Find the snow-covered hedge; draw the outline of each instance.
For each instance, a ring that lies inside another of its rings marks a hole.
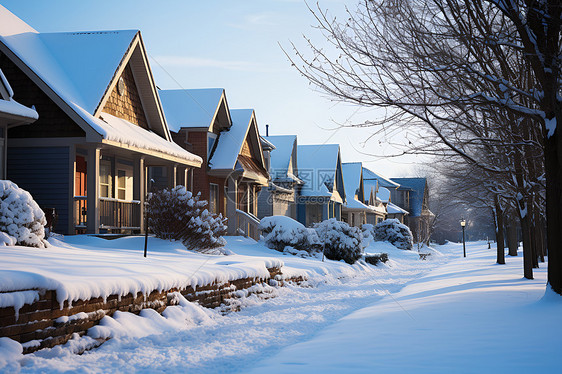
[[[397,219],[387,219],[376,225],[373,230],[373,236],[375,241],[388,241],[396,247],[405,250],[411,250],[413,247],[413,236],[409,228]]]
[[[289,217],[283,216],[270,216],[262,219],[259,226],[267,246],[278,251],[283,252],[286,247],[291,247],[299,251],[305,251],[309,254],[320,250],[320,245],[318,237],[314,229],[306,228],[305,226]]]
[[[148,206],[149,226],[157,238],[170,239],[181,241],[188,250],[206,251],[223,246],[227,243],[222,236],[227,232],[226,219],[219,215],[210,214],[206,208],[208,202],[200,199],[200,194],[195,196],[183,186],[178,186],[172,189],[164,189],[151,194]]]
[[[334,260],[343,260],[350,264],[355,263],[361,256],[363,245],[362,241],[363,233],[359,228],[350,226],[346,223],[333,218],[314,225],[319,238],[324,247],[324,253],[327,258]]]
[[[0,180],[0,245],[19,245],[33,247],[44,248],[48,245],[45,239],[45,234],[44,227],[46,223],[44,212],[33,199],[30,193],[18,187],[15,183],[5,180]]]

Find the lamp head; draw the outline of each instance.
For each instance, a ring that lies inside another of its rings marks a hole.
[[[466,222],[465,219],[461,219],[460,223],[461,225],[461,227],[465,227],[466,226]]]

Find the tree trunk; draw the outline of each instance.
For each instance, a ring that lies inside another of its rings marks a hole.
[[[561,129],[557,129],[552,137],[545,139],[545,160],[546,182],[546,193],[547,239],[548,261],[548,282],[556,293],[562,294],[562,215],[562,144],[557,144],[562,142],[562,138],[559,133]]]
[[[504,235],[504,223],[503,225],[504,216],[503,218],[504,213],[501,206],[498,195],[495,195],[494,200],[495,205],[496,221],[496,231],[497,253],[497,264],[505,264],[505,251],[504,244],[505,240]]]
[[[509,217],[507,227],[507,235],[508,251],[508,255],[511,256],[517,256],[518,244],[517,226],[515,220],[514,222],[513,217]]]

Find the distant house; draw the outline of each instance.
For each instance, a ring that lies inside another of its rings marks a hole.
[[[409,215],[407,216],[406,223],[410,228],[414,236],[415,242],[428,242],[430,234],[432,222],[434,218],[434,214],[429,209],[429,193],[426,178],[393,178],[391,180],[401,185],[396,191],[392,201],[401,208],[408,211]]]
[[[262,187],[267,186],[269,177],[263,156],[255,114],[252,109],[229,110],[224,89],[161,90],[159,93],[174,140],[178,144],[201,157],[203,161],[203,167],[199,170],[194,170],[191,185],[194,192],[200,192],[203,199],[209,201],[209,210],[214,213],[220,213],[228,218],[229,234],[243,233],[258,239],[257,227],[257,195]]]
[[[343,179],[341,158],[338,144],[325,144],[323,145],[299,145],[297,148],[299,171],[299,178],[303,180],[304,184],[298,197],[297,213],[298,221],[307,226],[331,218],[335,218],[341,221],[342,211],[342,205],[346,202],[346,197]]]
[[[267,216],[278,215],[282,215],[297,219],[297,213],[296,198],[303,182],[298,178],[297,153],[297,137],[293,135],[285,136],[270,136],[262,137],[262,146],[264,150],[264,156],[270,177],[269,187],[260,190],[258,205],[258,216],[260,219]]]
[[[367,214],[367,223],[375,225],[387,218],[387,206],[390,201],[390,193],[389,188],[395,188],[394,185],[398,186],[389,179],[382,176],[374,172],[367,168],[363,167],[362,169],[363,175],[364,191],[365,195],[365,201],[373,210]]]
[[[0,69],[0,179],[6,179],[6,162],[7,150],[8,134],[7,130],[16,126],[29,124],[37,120],[38,116],[37,112],[33,109],[24,106],[15,101],[13,98],[14,93],[8,81],[2,71]]]
[[[375,216],[377,212],[374,205],[374,198],[371,189],[368,194],[364,187],[362,165],[361,161],[351,163],[343,163],[342,166],[343,177],[346,194],[346,200],[342,207],[342,220],[352,226],[361,227],[364,223],[369,223],[368,216]],[[372,203],[371,207],[368,203]]]
[[[135,30],[53,33],[39,33],[0,5],[0,66],[14,89],[14,99],[26,106],[35,105],[39,118],[34,124],[9,129],[7,177],[31,193],[40,206],[55,208],[58,214],[57,232],[68,234],[83,232],[93,233],[142,231],[144,227],[143,210],[147,186],[147,174],[152,166],[166,167],[169,186],[180,183],[187,170],[201,166],[201,158],[183,149],[172,141],[160,102],[140,32]]]

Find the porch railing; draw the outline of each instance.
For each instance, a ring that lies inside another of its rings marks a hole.
[[[236,209],[236,223],[237,233],[255,240],[259,240],[260,234],[259,225],[260,221],[257,217],[252,214]]]
[[[111,198],[99,198],[99,228],[110,230],[139,230],[141,225],[141,202],[134,200],[130,201]],[[75,225],[76,229],[87,229],[87,196],[74,196],[75,214]]]

